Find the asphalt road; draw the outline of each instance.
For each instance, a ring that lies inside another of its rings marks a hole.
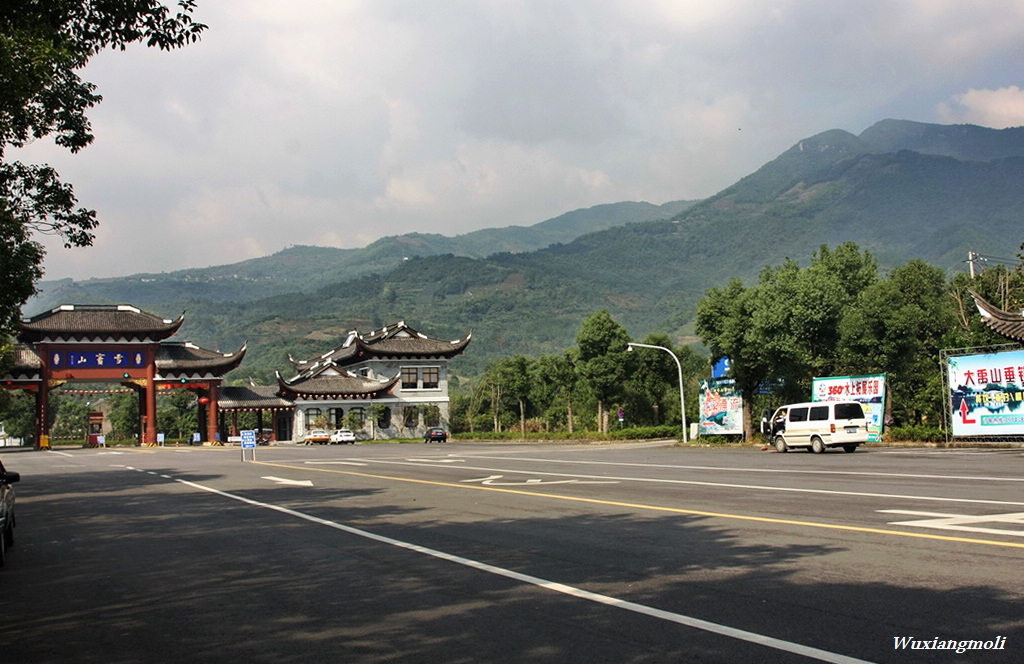
[[[242,462],[239,448],[145,448],[4,453],[4,465],[18,472],[16,542],[0,575],[0,663],[128,662],[549,662],[556,663],[753,662],[1024,662],[1024,450],[863,449],[854,454],[682,448],[661,444],[570,445],[450,444],[258,448],[255,461]],[[971,640],[1001,648],[956,652],[935,647]],[[900,638],[927,642],[931,649],[898,648]]]

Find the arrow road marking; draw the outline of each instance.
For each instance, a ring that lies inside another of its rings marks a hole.
[[[367,466],[367,463],[351,461],[306,461],[305,464],[310,465],[342,465],[363,466]]]
[[[313,484],[311,480],[294,480],[270,476],[263,476],[261,479],[272,481],[278,484],[293,486],[308,486],[312,488]]]
[[[407,458],[406,461],[413,462],[436,463],[464,463],[465,459],[440,459],[418,458]]]
[[[566,480],[555,480],[529,479],[522,481],[510,481],[498,482],[504,475],[492,475],[488,477],[465,480],[461,481],[465,483],[478,483],[490,486],[526,486],[562,484],[605,484],[620,483],[617,481],[601,481],[570,479]]]
[[[931,517],[925,519],[897,522],[890,522],[890,525],[898,525],[972,532],[1024,537],[1024,513],[1012,513],[981,515],[977,516],[900,510],[880,510],[881,513],[906,515],[911,516]],[[999,523],[1016,526],[1016,530],[997,528],[978,527],[983,523]]]

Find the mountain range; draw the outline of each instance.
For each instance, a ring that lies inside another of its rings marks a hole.
[[[316,356],[338,345],[351,329],[366,331],[400,320],[431,336],[455,339],[473,330],[475,343],[451,367],[462,375],[476,374],[496,357],[518,353],[535,356],[569,348],[585,315],[605,308],[638,339],[651,332],[666,332],[678,341],[691,341],[695,306],[706,290],[736,277],[751,283],[763,268],[791,258],[805,264],[820,246],[854,241],[889,269],[916,257],[948,270],[960,269],[969,252],[1011,257],[1024,239],[1024,127],[998,130],[968,125],[939,125],[885,119],[857,135],[836,128],[800,141],[778,157],[709,199],[661,204],[619,203],[576,211],[532,226],[489,229],[454,237],[418,234],[384,238],[361,250],[292,247],[271,256],[220,267],[110,279],[42,283],[41,294],[24,308],[27,316],[64,302],[128,302],[167,317],[188,311],[180,335],[206,347],[232,350],[249,340],[247,359],[236,373],[269,383],[276,370],[287,371],[289,354],[297,358]]]

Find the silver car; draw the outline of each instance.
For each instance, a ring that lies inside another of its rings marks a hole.
[[[11,485],[16,482],[20,481],[20,473],[5,470],[2,463],[0,463],[0,566],[4,565],[6,558],[6,549],[14,544],[13,530],[15,526],[15,517],[14,513],[15,497],[14,489]]]

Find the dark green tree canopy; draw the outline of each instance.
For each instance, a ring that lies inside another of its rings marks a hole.
[[[43,247],[33,239],[33,233],[60,235],[66,247],[91,245],[97,223],[96,212],[79,206],[71,185],[63,182],[52,167],[7,160],[7,148],[22,147],[32,141],[51,136],[56,144],[76,153],[94,140],[86,112],[102,100],[93,84],[82,80],[78,73],[94,55],[107,48],[122,49],[138,41],[167,51],[197,41],[206,26],[193,20],[194,0],[178,0],[176,13],[157,0],[4,0],[0,5],[0,279],[5,287],[0,292],[0,333],[9,332],[24,302],[35,293],[34,283],[42,276]]]

